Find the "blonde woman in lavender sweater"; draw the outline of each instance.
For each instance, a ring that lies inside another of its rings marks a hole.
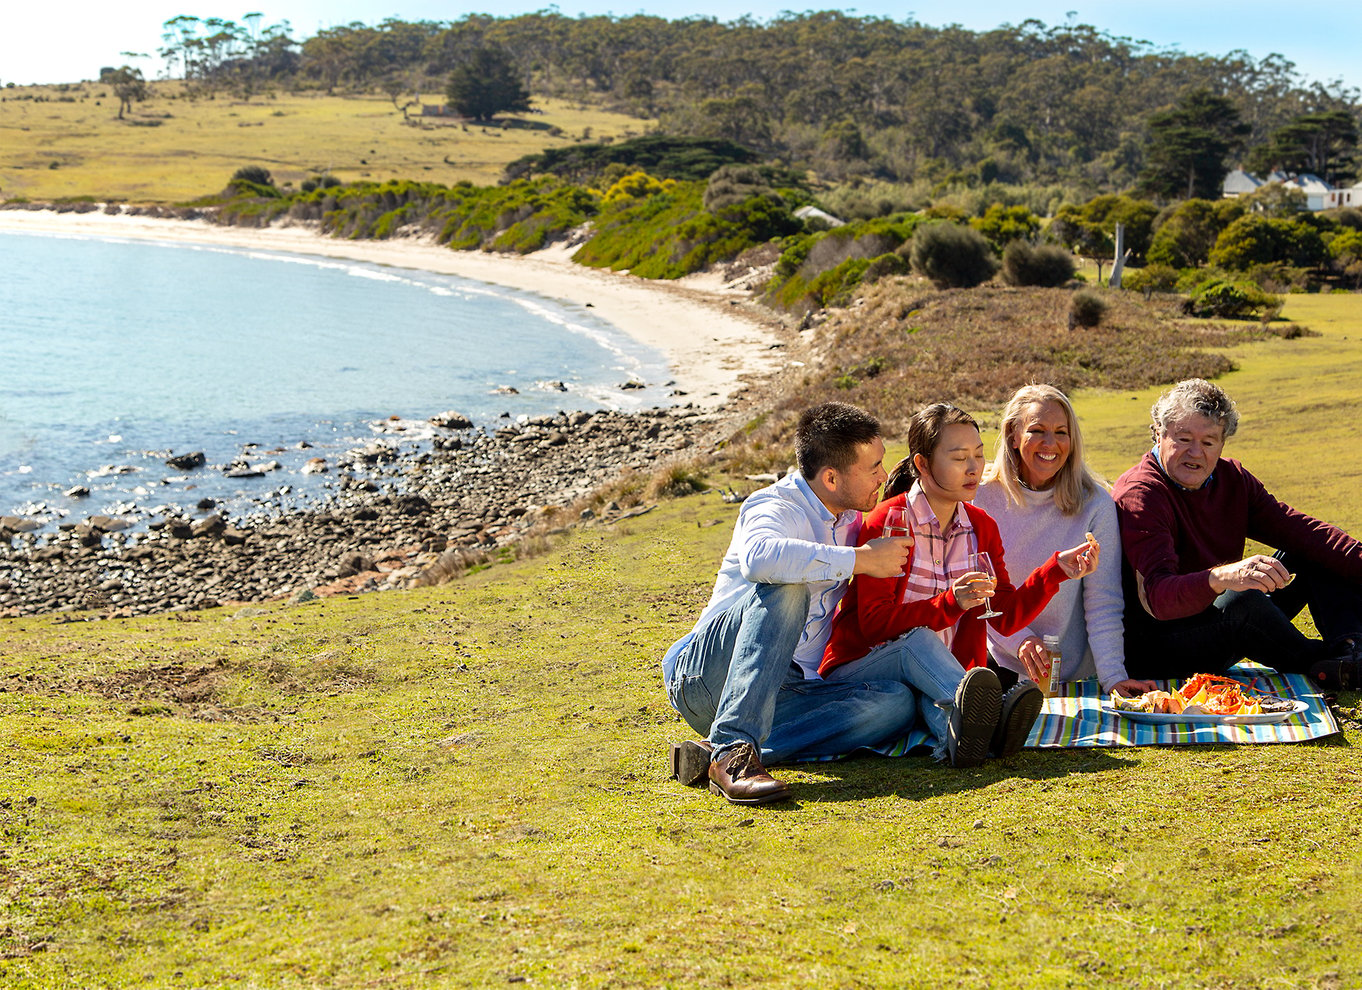
[[[995,458],[985,471],[974,504],[996,519],[1011,570],[1025,574],[1048,559],[1054,547],[1076,545],[1093,533],[1103,549],[1096,572],[1079,580],[1065,581],[1043,611],[1029,626],[1008,637],[988,629],[990,655],[999,667],[1038,682],[1049,664],[1042,637],[1059,636],[1062,660],[1060,678],[1064,683],[1096,675],[1104,693],[1115,690],[1126,696],[1154,689],[1154,683],[1129,679],[1124,661],[1120,536],[1114,502],[1105,487],[1084,463],[1080,430],[1068,397],[1050,385],[1029,385],[1016,392],[1004,409]]]

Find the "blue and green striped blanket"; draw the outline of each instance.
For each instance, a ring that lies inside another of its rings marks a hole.
[[[1136,722],[1102,708],[1110,696],[1103,696],[1095,679],[1069,683],[1061,696],[1048,700],[1028,739],[1027,748],[1067,748],[1165,745],[1291,743],[1321,738],[1339,732],[1339,727],[1322,696],[1302,674],[1282,674],[1246,661],[1226,673],[1243,681],[1255,691],[1303,701],[1307,706],[1306,710],[1279,723],[1248,725],[1206,724],[1149,724]],[[875,751],[887,756],[924,755],[932,750],[931,736],[919,726],[906,736]],[[1159,687],[1168,691],[1177,683],[1160,682]]]

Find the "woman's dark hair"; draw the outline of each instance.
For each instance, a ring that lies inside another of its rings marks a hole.
[[[795,439],[796,458],[801,474],[808,480],[813,480],[821,469],[830,467],[840,472],[848,470],[857,460],[859,446],[870,443],[881,435],[881,425],[875,417],[852,405],[835,402],[827,402],[807,408],[799,419]]]
[[[892,469],[884,486],[883,498],[887,499],[906,492],[919,477],[919,473],[914,463],[914,454],[921,454],[928,462],[941,441],[945,428],[950,425],[961,424],[971,426],[978,431],[978,424],[968,413],[948,403],[941,402],[926,406],[912,417],[907,430],[908,454]]]

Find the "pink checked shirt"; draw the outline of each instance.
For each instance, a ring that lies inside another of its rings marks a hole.
[[[947,590],[955,578],[969,571],[970,555],[978,551],[978,541],[974,529],[962,505],[958,504],[954,518],[944,534],[919,482],[915,482],[907,494],[906,504],[913,519],[915,548],[902,602],[928,599]],[[936,633],[948,648],[952,645],[956,628],[952,626]]]

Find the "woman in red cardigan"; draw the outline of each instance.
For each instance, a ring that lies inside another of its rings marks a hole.
[[[936,753],[956,766],[976,766],[987,755],[1012,756],[1022,747],[1043,704],[1040,692],[1031,681],[1021,681],[1004,697],[996,674],[988,667],[985,621],[979,614],[986,603],[1001,615],[989,620],[1000,633],[1012,634],[1040,614],[1063,580],[1081,577],[1095,570],[1100,548],[1094,541],[1053,555],[1015,588],[1009,578],[998,528],[990,516],[971,505],[986,461],[977,423],[965,412],[946,403],[936,403],[915,414],[908,429],[909,455],[895,467],[885,487],[885,499],[862,521],[861,542],[881,536],[890,509],[905,507],[915,543],[904,574],[894,578],[855,578],[843,598],[819,672],[827,680],[899,679],[907,681],[927,697],[920,710],[938,742]],[[989,587],[988,576],[970,565],[973,554],[987,551],[996,569],[996,587]]]

